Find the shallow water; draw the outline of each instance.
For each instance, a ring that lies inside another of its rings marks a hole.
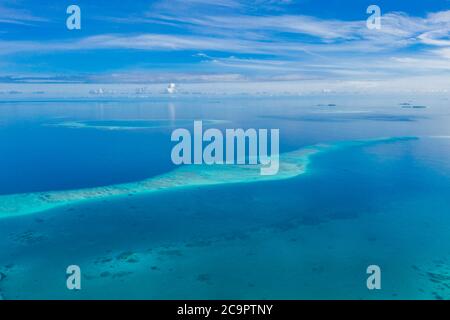
[[[314,155],[305,173],[285,180],[198,186],[116,198],[102,197],[94,201],[69,203],[63,206],[27,215],[0,219],[0,270],[6,277],[0,281],[0,293],[6,299],[152,298],[219,298],[276,299],[280,298],[435,299],[450,299],[450,140],[449,113],[446,99],[416,98],[415,104],[429,106],[425,109],[405,109],[398,105],[405,100],[390,97],[384,99],[335,97],[329,98],[247,98],[175,99],[155,101],[4,103],[0,109],[0,194],[4,196],[22,193],[63,191],[131,183],[172,172],[170,134],[174,128],[192,126],[191,120],[213,120],[209,125],[219,128],[279,128],[281,153],[289,152],[317,144],[406,136],[419,139],[392,141],[342,148]],[[375,263],[382,268],[382,291],[369,291],[366,287],[366,267]],[[82,271],[82,290],[74,292],[66,289],[66,266],[78,264]],[[116,130],[120,127],[131,128],[137,118],[136,130]],[[89,126],[54,125],[64,123],[83,123]],[[115,130],[105,130],[112,125]]]

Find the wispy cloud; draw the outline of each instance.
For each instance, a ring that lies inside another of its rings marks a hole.
[[[237,14],[229,15],[213,15],[179,14],[175,15],[147,12],[144,17],[130,19],[122,18],[114,21],[121,23],[146,23],[177,26],[181,29],[188,30],[199,39],[206,34],[217,38],[214,42],[223,41],[230,39],[245,45],[238,46],[245,52],[292,55],[299,51],[312,52],[378,52],[406,48],[420,44],[434,46],[449,46],[450,18],[450,10],[428,14],[425,18],[409,16],[403,13],[395,12],[385,14],[382,18],[382,28],[378,30],[369,30],[366,26],[366,20],[347,21],[322,19],[310,16],[298,15],[282,15],[258,16]],[[239,49],[231,46],[228,51],[235,51],[239,54]],[[204,46],[203,50],[209,50],[208,46]],[[200,49],[196,46],[192,49]]]
[[[16,41],[2,42],[1,53],[28,50],[62,50],[119,48],[157,50],[219,50],[227,52],[246,53],[269,53],[274,52],[281,55],[288,54],[292,51],[313,51],[320,52],[361,50],[365,48],[369,51],[378,51],[405,46],[421,42],[425,44],[436,44],[436,36],[440,36],[446,29],[433,30],[433,25],[426,20],[420,20],[408,17],[401,14],[388,14],[383,17],[383,28],[379,31],[366,30],[364,21],[335,21],[319,20],[313,17],[299,16],[257,17],[206,17],[200,21],[192,18],[186,18],[181,22],[201,26],[211,35],[207,37],[203,32],[199,34],[140,34],[136,35],[122,34],[106,34],[87,37],[74,41],[70,39],[62,41],[47,41],[46,43],[30,41]],[[288,32],[317,37],[322,42],[276,37],[273,33]],[[228,30],[228,37],[215,37],[215,29]],[[234,27],[239,25],[239,31]]]
[[[23,9],[19,9],[10,7],[0,4],[0,24],[10,24],[27,25],[31,25],[36,23],[48,21],[47,19],[34,15],[27,10]]]
[[[338,52],[357,52],[361,53],[387,51],[421,44],[432,46],[449,46],[450,20],[444,19],[450,15],[450,11],[430,14],[425,18],[411,17],[401,13],[389,13],[383,16],[381,30],[370,30],[365,27],[365,21],[346,21],[318,19],[313,17],[285,15],[279,16],[205,16],[201,19],[189,17],[170,17],[158,15],[150,16],[162,23],[185,24],[196,30],[204,30],[187,34],[107,34],[91,36],[77,40],[49,41],[45,43],[30,41],[0,41],[0,53],[9,53],[17,51],[38,50],[85,50],[126,48],[126,49],[178,51],[182,50],[217,51],[237,53],[273,54],[283,56],[287,56],[301,52],[317,53]],[[279,36],[282,32],[312,37],[316,39]]]

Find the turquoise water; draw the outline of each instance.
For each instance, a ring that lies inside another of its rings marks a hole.
[[[2,103],[0,109],[0,270],[4,276],[0,283],[0,294],[5,299],[82,299],[86,298],[139,299],[205,299],[228,298],[251,299],[446,299],[450,298],[450,114],[447,100],[442,98],[415,97],[413,103],[427,108],[403,108],[398,104],[412,99],[356,97],[239,98],[215,98],[196,99],[163,99],[156,101],[101,102],[77,101]],[[297,164],[276,178],[264,180],[235,168],[214,168],[210,175],[201,168],[175,168],[170,159],[172,130],[181,126],[191,129],[193,120],[203,120],[207,126],[221,128],[280,128],[280,153],[288,156],[286,162]],[[373,263],[382,268],[382,290],[370,291],[366,288],[366,267]],[[66,290],[66,266],[78,264],[82,271],[82,291]],[[112,191],[125,186],[127,191],[111,196]],[[150,187],[142,181],[150,181],[156,192],[145,192]]]

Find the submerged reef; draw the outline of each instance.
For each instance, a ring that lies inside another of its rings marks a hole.
[[[280,154],[280,167],[277,175],[260,175],[261,165],[186,165],[164,174],[140,181],[129,183],[98,187],[81,189],[5,195],[0,196],[0,218],[32,214],[66,205],[76,204],[87,201],[96,201],[102,199],[114,197],[122,197],[137,194],[143,194],[175,189],[235,183],[248,183],[279,180],[289,179],[305,173],[313,155],[338,149],[381,143],[385,143],[417,139],[413,137],[391,137],[375,139],[347,141],[325,144],[319,144],[306,147],[290,152]]]
[[[45,124],[46,126],[55,127],[63,127],[73,129],[86,129],[109,130],[140,130],[164,128],[170,128],[176,126],[192,125],[192,120],[186,119],[178,119],[174,120],[170,119],[146,120],[128,119],[130,120],[107,120],[85,121],[71,121]],[[207,119],[202,122],[206,125],[225,123],[227,121],[221,120]]]

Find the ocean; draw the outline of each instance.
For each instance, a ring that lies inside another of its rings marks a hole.
[[[394,96],[330,95],[318,96],[290,96],[268,97],[242,96],[182,96],[130,99],[2,101],[0,107],[0,298],[8,299],[450,299],[450,101],[444,96]],[[194,120],[202,120],[208,128],[254,128],[279,129],[281,160],[295,161],[298,169],[268,180],[259,180],[220,166],[206,180],[202,166],[181,170],[171,162],[171,132],[177,128],[192,129]],[[82,290],[69,291],[66,286],[66,267],[78,264],[82,273]],[[381,290],[367,290],[368,265],[378,265],[381,269]],[[312,149],[318,151],[306,158],[301,151]]]

